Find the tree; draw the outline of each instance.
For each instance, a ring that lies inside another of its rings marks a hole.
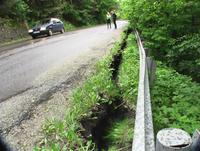
[[[199,65],[200,52],[198,46],[199,41],[200,13],[200,1],[196,0],[164,0],[160,1],[154,0],[123,0],[122,5],[124,11],[126,16],[130,21],[132,26],[139,30],[145,42],[146,47],[150,50],[152,55],[157,59],[166,62],[170,66],[174,67],[178,71],[181,73],[192,76],[194,80],[200,81],[200,63]]]
[[[14,19],[16,19],[22,21],[26,19],[27,18],[27,14],[28,14],[30,10],[29,11],[29,6],[22,0],[10,0],[8,1],[4,1],[0,7],[0,16],[3,17],[8,17]]]

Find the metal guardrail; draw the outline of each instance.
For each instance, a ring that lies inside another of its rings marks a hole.
[[[149,88],[148,69],[147,64],[147,59],[146,54],[144,49],[138,32],[136,31],[135,33],[139,49],[140,59],[140,66],[139,77],[138,94],[136,111],[135,126],[134,131],[134,135],[132,147],[132,151],[155,151],[154,133],[153,130],[152,114],[151,105],[150,95]]]
[[[152,82],[154,78],[155,74],[155,62],[149,57],[147,57],[142,43],[138,32],[136,30],[135,35],[136,37],[139,50],[140,60],[139,82],[138,87],[138,94],[136,110],[135,125],[134,131],[134,135],[132,147],[132,151],[175,151],[173,150],[182,151],[199,151],[200,149],[200,133],[197,129],[193,135],[193,139],[191,139],[190,135],[186,132],[180,129],[172,128],[168,128],[160,130],[157,135],[156,144],[156,148],[155,145],[154,134],[152,118],[151,101],[150,97],[149,82],[149,77],[148,77],[150,74],[150,81]]]

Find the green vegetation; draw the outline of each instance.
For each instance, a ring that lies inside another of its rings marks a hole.
[[[158,62],[157,74],[157,78],[153,88],[152,89],[151,93],[152,97],[153,109],[153,113],[155,130],[156,132],[159,130],[163,128],[170,127],[180,128],[192,134],[195,129],[200,129],[200,120],[199,122],[200,116],[199,112],[200,104],[200,86],[198,83],[192,82],[191,78],[187,77],[188,76],[181,75],[174,70],[165,66],[162,63]]]
[[[156,76],[156,80],[151,92],[153,107],[153,117],[156,132],[162,128],[173,127],[181,128],[192,134],[196,128],[200,128],[199,116],[200,101],[200,84],[195,82],[200,82],[200,29],[200,1],[194,0],[183,0],[161,1],[153,0],[149,1],[145,0],[124,0],[120,2],[121,8],[121,16],[122,16],[130,20],[131,26],[137,29],[140,33],[145,46],[150,52],[155,59],[163,62],[158,62],[158,66]]]
[[[200,55],[199,42],[200,30],[200,1],[196,0],[178,0],[166,1],[168,0],[161,1],[153,0],[149,1],[145,0],[122,0],[121,4],[123,16],[127,17],[130,21],[133,27],[137,28],[141,34],[145,42],[145,47],[149,49],[154,57],[158,60],[165,62],[169,66],[174,68],[180,73],[191,76],[196,81],[200,82],[200,65],[199,61]]]
[[[108,131],[106,138],[108,140],[109,144],[109,151],[125,151],[131,148],[132,144],[134,125],[134,118],[132,117],[128,117],[124,119],[123,120],[114,122]]]
[[[107,104],[107,105],[112,104],[115,98],[120,98],[121,94],[126,101],[121,104],[129,108],[134,108],[134,102],[136,101],[131,99],[136,99],[137,91],[137,82],[133,82],[132,84],[132,76],[137,81],[138,74],[138,54],[135,39],[131,33],[127,41],[127,47],[123,53],[123,59],[119,74],[119,82],[117,85],[112,79],[112,69],[109,68],[113,60],[113,56],[119,53],[120,48],[120,44],[118,42],[115,46],[111,51],[110,55],[109,55],[103,59],[97,64],[95,73],[84,82],[82,86],[75,89],[72,95],[69,109],[66,113],[65,119],[62,121],[54,120],[56,119],[48,120],[43,127],[45,135],[45,138],[41,142],[41,147],[35,148],[34,151],[45,151],[52,150],[56,151],[63,150],[78,150],[80,151],[95,150],[95,145],[90,135],[87,139],[82,135],[85,131],[85,129],[81,123],[82,119],[90,119],[97,120],[98,114],[102,113],[97,109],[101,106]],[[132,142],[134,123],[133,125],[134,117],[132,116],[128,116],[122,119],[113,121],[113,122],[108,130],[107,134],[104,138],[109,140],[110,150],[113,148],[117,148],[119,150],[125,150],[130,147]],[[135,66],[131,67],[134,59]],[[135,112],[131,110],[132,113]]]
[[[7,1],[1,1],[0,4],[0,17],[14,20],[16,22],[14,23],[21,22],[27,24],[27,23],[32,26],[34,24],[39,20],[46,18],[52,17],[56,17],[61,18],[67,21],[76,26],[87,25],[105,22],[105,17],[106,11],[114,9],[118,8],[117,7],[117,2],[114,0],[103,0],[99,1],[93,0],[59,0],[11,0]]]
[[[138,50],[135,38],[135,37],[131,34],[127,40],[127,46],[123,52],[122,64],[121,64],[119,72],[118,81],[118,85],[120,89],[123,98],[124,104],[128,106],[128,107],[133,110],[130,111],[134,114],[135,107],[137,98],[138,83],[139,63],[139,57]],[[119,121],[119,120],[113,123],[112,124],[107,133],[106,137],[109,143],[109,151],[126,151],[131,148],[132,144],[133,135],[134,123],[134,117],[129,115],[127,115],[127,117]]]
[[[70,31],[75,29],[75,26],[69,22],[67,21],[62,22],[64,23],[65,32],[66,31]]]
[[[136,100],[137,100],[138,82],[139,76],[138,78],[139,68],[139,58],[138,49],[135,37],[133,36],[129,36],[129,37],[127,40],[127,46],[124,52],[123,53],[123,57],[121,66],[119,72],[119,86],[121,91],[123,95],[123,100],[133,109],[135,108]]]

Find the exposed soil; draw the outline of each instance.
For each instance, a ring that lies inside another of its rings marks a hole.
[[[128,29],[125,31],[126,35],[121,44],[120,50],[119,50],[117,54],[113,56],[113,60],[110,66],[111,69],[115,69],[113,70],[112,71],[112,78],[115,82],[117,79],[117,77],[119,69],[122,59],[122,53],[124,50],[127,44],[127,41],[126,41],[128,37],[128,36],[132,31],[132,29],[128,28],[130,29]]]
[[[96,107],[93,110],[92,108],[92,113],[90,117],[88,118],[82,119],[81,123],[85,130],[82,134],[86,140],[91,139],[96,145],[96,149],[99,151],[106,150],[104,151],[108,150],[109,146],[109,142],[108,141],[105,137],[108,129],[112,124],[113,122],[121,120],[125,118],[125,117],[132,116],[132,115],[134,112],[127,107],[124,103],[121,98],[117,98],[111,103],[113,104],[106,103]]]
[[[129,116],[133,117],[133,113],[134,113],[124,102],[122,97],[118,97],[120,98],[108,98],[113,101],[112,102],[111,104],[107,103],[101,104],[99,106],[95,106],[91,111],[92,113],[89,117],[85,118],[80,121],[85,131],[82,132],[82,135],[86,140],[91,139],[96,145],[96,149],[99,151],[105,151],[109,149],[109,143],[106,139],[105,137],[107,132],[107,129],[111,126],[114,121],[122,120],[124,118]],[[113,60],[110,66],[112,70],[112,80],[116,82],[117,85],[117,78],[120,65],[122,61],[122,52],[123,52],[125,48],[127,43],[126,42],[128,35],[133,31],[129,28],[126,32],[126,36],[122,42],[121,45],[120,49],[117,54],[113,56]],[[99,94],[100,98],[104,99],[104,94]]]

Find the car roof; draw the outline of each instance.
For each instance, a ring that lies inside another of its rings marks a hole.
[[[51,21],[61,21],[59,19],[55,18],[50,18]]]

